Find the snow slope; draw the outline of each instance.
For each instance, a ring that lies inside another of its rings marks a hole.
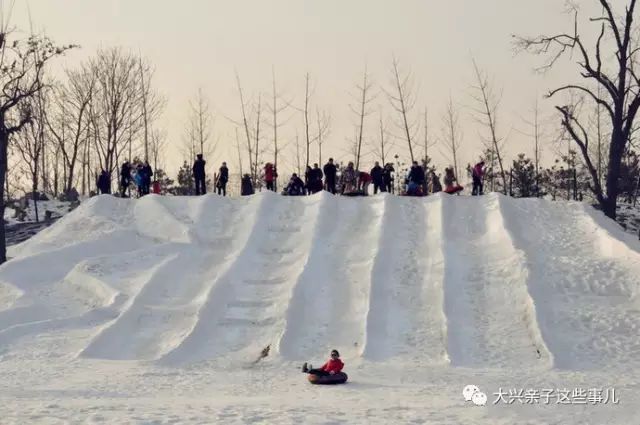
[[[640,423],[640,352],[640,244],[599,213],[581,204],[513,199],[494,194],[480,198],[437,196],[420,199],[385,195],[359,199],[334,197],[326,193],[295,199],[264,192],[248,198],[234,199],[211,196],[184,198],[149,196],[137,201],[104,196],[93,198],[46,230],[10,250],[11,261],[0,267],[0,402],[6,409],[1,423],[492,423]],[[492,403],[499,388],[589,388],[616,387],[620,404],[567,406]],[[310,387],[298,370],[301,361],[322,362],[333,347],[340,350],[351,378],[348,385],[336,388]],[[490,403],[483,408],[464,403],[461,388],[473,383],[488,393]],[[267,347],[269,356],[257,360]]]

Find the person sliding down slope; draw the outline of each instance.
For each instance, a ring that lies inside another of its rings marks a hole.
[[[310,365],[305,362],[302,367],[302,372],[307,373],[313,375],[323,376],[334,375],[341,372],[344,366],[344,364],[340,358],[339,352],[335,349],[331,351],[331,357],[321,368],[317,369],[312,369]]]
[[[304,182],[298,177],[296,173],[293,173],[289,183],[285,189],[285,193],[289,196],[304,196]]]

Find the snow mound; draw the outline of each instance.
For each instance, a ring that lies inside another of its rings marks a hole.
[[[478,198],[437,196],[422,199],[387,196],[352,199],[322,194],[297,199],[266,193],[235,200],[212,195],[184,198],[149,196],[137,201],[102,196],[91,199],[30,240],[10,249],[12,260],[0,268],[0,353],[23,356],[32,341],[40,343],[60,331],[74,336],[54,354],[79,359],[144,360],[174,366],[223,358],[244,363],[269,346],[271,359],[296,362],[324,356],[331,348],[339,348],[345,359],[468,368],[590,370],[635,368],[640,365],[640,244],[603,215],[580,204],[516,199],[493,195]]]

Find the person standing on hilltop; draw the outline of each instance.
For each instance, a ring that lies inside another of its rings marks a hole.
[[[254,190],[251,178],[252,177],[248,174],[244,174],[241,180],[241,196],[247,196],[255,194]]]
[[[229,171],[226,162],[223,162],[221,167],[220,167],[216,186],[218,195],[226,196],[226,187],[229,177]]]
[[[264,171],[264,178],[266,185],[267,190],[274,191],[275,191],[275,184],[274,184],[277,177],[277,173],[274,165],[269,162],[265,164]]]
[[[312,192],[313,172],[311,166],[307,165],[305,171],[304,178],[305,194],[309,196]]]
[[[481,161],[475,165],[472,170],[472,178],[473,182],[472,195],[477,196],[483,195],[483,180],[485,172],[484,166],[486,162]]]
[[[317,163],[315,163],[310,173],[310,190],[312,194],[318,193],[323,190],[323,185],[322,180],[324,176],[322,171],[319,167]]]
[[[206,177],[205,168],[206,162],[203,158],[203,154],[197,154],[197,158],[193,166],[193,174],[195,181],[195,192],[196,196],[206,194]]]
[[[351,194],[357,190],[358,178],[359,177],[354,167],[354,163],[350,161],[347,166],[347,167],[343,172],[341,177],[341,181],[342,185],[341,194]]]
[[[337,169],[333,161],[333,158],[329,158],[328,163],[324,165],[323,169],[325,178],[325,189],[334,195],[336,192],[336,179]]]
[[[425,173],[423,168],[419,165],[417,161],[413,161],[410,172],[408,176],[409,183],[413,183],[415,187],[417,187],[420,192],[424,193],[423,189],[425,182]]]
[[[125,161],[122,165],[120,173],[120,192],[122,198],[126,197],[126,192],[129,187],[131,180],[131,166],[129,162]]]
[[[151,188],[151,183],[153,175],[153,170],[147,159],[144,164],[142,170],[143,168],[143,194],[146,195],[150,194]]]
[[[384,191],[383,184],[383,170],[380,166],[378,161],[376,161],[374,167],[371,169],[370,174],[372,181],[374,189],[374,194],[377,194],[379,190]]]
[[[394,182],[393,173],[396,171],[391,163],[387,163],[384,168],[382,176],[383,176],[383,191],[390,193],[393,193],[393,180]]]
[[[110,193],[111,185],[111,178],[109,174],[106,170],[102,169],[99,177],[97,181],[97,186],[99,190],[99,193],[104,194],[108,194]]]

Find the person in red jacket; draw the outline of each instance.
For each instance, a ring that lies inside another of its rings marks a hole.
[[[274,165],[270,163],[266,163],[264,169],[264,178],[266,185],[267,190],[275,191],[275,185],[274,185],[277,175],[276,169]]]
[[[359,172],[358,185],[358,190],[363,192],[361,193],[366,196],[368,195],[368,187],[372,180],[372,178],[370,174],[365,172]]]
[[[333,375],[338,373],[342,371],[344,364],[340,358],[339,352],[335,349],[331,351],[331,357],[322,367],[318,369],[314,369],[309,365],[305,362],[302,368],[302,372],[314,375],[322,376]]]

